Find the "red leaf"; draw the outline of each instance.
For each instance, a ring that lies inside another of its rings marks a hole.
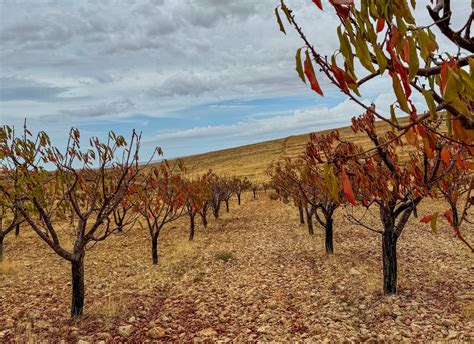
[[[430,222],[433,218],[433,215],[427,215],[423,217],[420,221],[422,223],[426,223]]]
[[[333,65],[332,67],[331,65],[331,70],[332,70],[337,80],[342,91],[347,92],[348,90],[348,89],[345,76],[345,72],[338,67]]]
[[[451,159],[451,155],[445,147],[443,147],[440,153],[441,158],[444,164],[447,165],[448,165]]]
[[[321,0],[313,0],[313,3],[317,5],[315,6],[318,6],[322,11],[323,9],[322,5]]]
[[[443,61],[441,66],[440,79],[440,88],[442,92],[444,92],[447,82],[448,65],[446,61]]]
[[[309,81],[310,81],[311,89],[312,89],[317,93],[323,96],[323,93],[321,89],[314,73],[313,67],[309,61],[305,60],[304,63],[304,73]]]
[[[384,27],[385,21],[383,17],[381,17],[377,20],[376,31],[378,33],[382,31]]]
[[[351,204],[356,205],[355,195],[354,194],[351,183],[348,176],[344,169],[342,169],[341,174],[341,179],[343,187],[343,192],[346,197]]]
[[[348,7],[343,6],[335,4],[334,5],[335,9],[338,14],[339,15],[345,20],[349,16],[350,10],[350,8]]]

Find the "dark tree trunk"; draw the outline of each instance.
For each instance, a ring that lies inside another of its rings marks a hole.
[[[218,219],[219,218],[220,204],[219,202],[216,206],[214,206],[212,210],[213,210],[213,214],[215,219]]]
[[[253,190],[253,198],[256,199],[256,190]]]
[[[4,236],[2,236],[4,235],[0,236],[0,262],[4,261],[3,260],[3,246]]]
[[[152,235],[152,263],[153,265],[157,265],[158,263],[158,235],[154,235],[153,237]]]
[[[299,213],[300,224],[305,224],[304,216],[303,207],[301,206],[298,207]]]
[[[225,200],[226,208],[226,212],[229,212],[229,200]]]
[[[313,225],[312,218],[312,214],[310,210],[307,209],[309,208],[305,208],[306,216],[306,224],[307,222],[308,231],[309,235],[314,235]]]
[[[195,215],[191,215],[193,216],[190,216],[190,227],[189,240],[192,241],[194,237],[195,231]]]
[[[397,245],[397,238],[393,231],[385,229],[384,233],[382,236],[382,242],[383,264],[383,284],[384,294],[388,295],[391,294],[396,294],[397,290],[397,251],[396,253]]]
[[[239,193],[237,193],[238,203],[239,207],[241,204],[241,194]]]
[[[206,211],[202,211],[204,212],[200,213],[201,217],[201,221],[203,226],[205,227],[203,228],[207,228],[207,223],[208,225],[207,218],[207,213]]]
[[[18,237],[19,237],[20,233],[20,224],[16,224],[15,229],[15,236]]]
[[[83,255],[76,261],[71,261],[72,281],[72,292],[71,315],[72,318],[77,318],[83,316],[84,296],[84,257]]]
[[[325,243],[326,253],[329,254],[333,254],[333,222],[332,218],[328,218],[326,219],[325,232]]]

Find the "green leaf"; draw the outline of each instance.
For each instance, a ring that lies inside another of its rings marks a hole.
[[[403,91],[398,74],[394,73],[392,73],[392,83],[393,89],[395,93],[399,104],[401,109],[407,113],[410,113],[407,100]]]
[[[450,112],[448,110],[446,113],[446,122],[448,131],[448,135],[452,136],[452,116]]]
[[[416,45],[413,39],[414,38],[409,37],[408,39],[409,43],[410,56],[409,57],[410,62],[409,63],[409,81],[412,81],[416,75],[419,69],[419,64]]]
[[[296,61],[296,70],[301,80],[305,83],[307,82],[305,80],[303,68],[301,60],[301,49],[303,48],[299,48],[296,53],[296,57],[295,55]]]
[[[370,54],[367,44],[362,35],[357,35],[356,40],[356,48],[359,59],[362,65],[368,70],[372,73],[376,72],[374,67],[373,66],[371,61]]]
[[[434,99],[431,93],[432,92],[430,92],[426,90],[424,88],[422,92],[430,112],[431,118],[436,119],[437,116],[436,105],[434,101]]]
[[[398,125],[398,120],[396,116],[394,106],[392,105],[390,105],[390,112],[391,118],[391,122]],[[394,129],[394,128],[392,125],[391,127]]]
[[[388,63],[386,58],[382,51],[378,45],[374,45],[374,49],[377,61],[378,67],[379,65],[380,74],[382,75],[386,69]]]
[[[277,22],[279,26],[280,31],[284,33],[286,36],[286,32],[282,22],[278,11],[278,7],[276,8],[275,9],[275,13],[277,21]]]

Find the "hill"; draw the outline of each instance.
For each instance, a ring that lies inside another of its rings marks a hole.
[[[265,172],[268,166],[272,163],[284,157],[295,157],[304,152],[305,145],[309,138],[309,133],[307,134],[291,136],[284,138],[247,145],[190,156],[181,159],[191,175],[195,175],[204,173],[210,169],[220,175],[232,175],[249,178],[253,182],[261,183],[269,179]],[[368,138],[364,133],[359,133],[355,134],[349,126],[337,129],[345,139],[353,141],[366,147],[370,147],[371,143]],[[379,121],[376,126],[382,131],[389,130],[388,124]],[[322,134],[330,132],[331,130],[317,132],[317,134]],[[406,119],[401,120],[402,124]]]

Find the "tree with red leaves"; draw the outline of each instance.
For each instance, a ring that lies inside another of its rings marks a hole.
[[[474,3],[471,3],[472,13],[466,12],[467,19],[465,25],[458,30],[453,29],[450,20],[453,14],[451,7],[451,0],[444,0],[434,7],[427,6],[427,12],[432,20],[431,25],[418,26],[412,13],[416,5],[416,1],[400,0],[396,1],[382,0],[373,1],[363,0],[357,3],[353,0],[328,0],[329,8],[333,8],[341,24],[335,29],[339,40],[339,49],[330,57],[321,55],[317,45],[312,44],[297,21],[294,12],[282,1],[275,11],[280,30],[286,34],[286,29],[280,16],[282,12],[289,23],[297,32],[304,44],[296,53],[296,71],[303,82],[309,82],[311,89],[322,96],[323,92],[319,84],[313,62],[317,65],[322,75],[331,83],[365,111],[371,111],[378,120],[385,121],[393,127],[404,132],[420,124],[426,132],[435,132],[452,141],[466,145],[474,155],[474,39],[471,35],[471,28],[474,17]],[[382,113],[363,102],[360,87],[365,84],[374,82],[378,77],[390,84],[396,99],[389,109],[382,109],[386,113],[390,112],[392,118],[388,119]],[[432,29],[435,25],[451,44],[450,50],[440,51],[437,39]],[[431,127],[427,124],[427,120],[440,117],[440,110],[445,110],[447,114],[441,118],[448,128],[448,132]],[[425,99],[424,110],[420,114],[412,99],[415,92]],[[396,114],[397,110],[413,119],[405,124],[399,124]],[[327,10],[321,0],[314,0],[315,11]],[[369,73],[362,77],[356,76],[364,69]],[[301,62],[303,52],[305,59]]]
[[[156,166],[152,166],[146,173],[140,176],[138,185],[135,194],[135,205],[134,209],[145,219],[147,227],[151,240],[151,245],[152,265],[158,265],[158,240],[163,227],[167,224],[178,219],[185,212],[186,196],[186,190],[183,186],[182,179],[176,168],[182,169],[178,164],[171,165],[166,160]]]

